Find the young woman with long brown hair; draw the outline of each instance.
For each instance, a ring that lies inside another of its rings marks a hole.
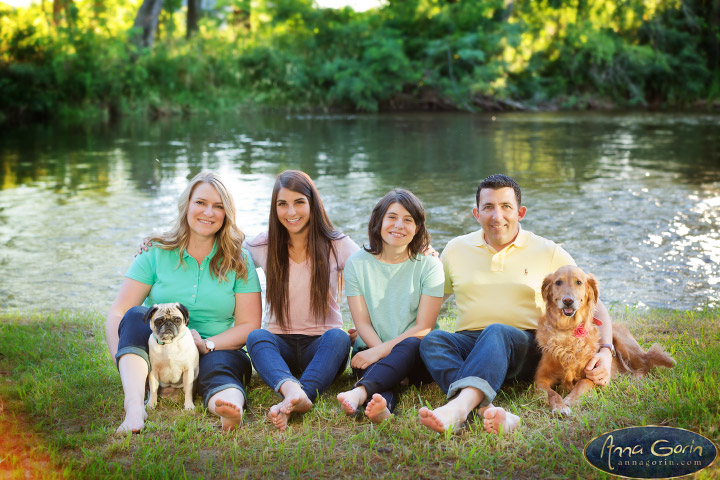
[[[266,276],[266,298],[269,307],[264,329],[252,331],[248,337],[248,349],[255,368],[263,380],[284,399],[270,409],[268,416],[278,429],[284,430],[292,412],[304,413],[310,410],[316,397],[328,387],[336,376],[345,369],[351,341],[344,329],[339,305],[342,293],[344,261],[359,248],[349,237],[336,231],[325,212],[319,193],[308,175],[298,170],[288,170],[278,176],[272,194],[268,231],[245,243],[256,265],[264,269]]]

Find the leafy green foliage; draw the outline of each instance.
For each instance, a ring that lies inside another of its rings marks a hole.
[[[319,107],[369,111],[408,104],[475,110],[485,99],[512,100],[530,105],[550,102],[578,109],[598,100],[621,106],[682,105],[703,99],[716,99],[720,94],[720,23],[720,1],[630,0],[618,3],[605,0],[474,1],[416,0],[390,1],[382,8],[368,12],[316,8],[311,0],[275,0],[271,1],[222,0],[200,20],[200,30],[190,41],[184,38],[184,9],[178,0],[165,1],[153,50],[138,52],[128,40],[137,6],[114,0],[74,3],[75,7],[54,18],[48,2],[16,10],[0,4],[0,110],[4,116],[51,116],[63,111],[119,113],[136,110],[167,111],[218,108],[249,104],[309,108]]]

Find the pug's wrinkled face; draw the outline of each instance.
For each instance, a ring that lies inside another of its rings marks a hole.
[[[181,303],[167,303],[163,304],[156,304],[144,315],[144,320],[149,323],[151,329],[159,341],[163,343],[172,342],[183,330],[189,324],[189,317],[187,309]]]

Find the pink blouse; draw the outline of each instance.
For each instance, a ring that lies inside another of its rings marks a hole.
[[[339,239],[333,241],[337,254],[338,260],[337,264],[332,254],[331,259],[330,286],[329,292],[330,298],[328,316],[324,319],[316,319],[311,312],[311,265],[308,257],[303,263],[296,263],[290,258],[289,262],[288,320],[286,330],[281,329],[268,309],[263,322],[267,330],[274,334],[288,334],[321,335],[326,331],[332,328],[344,328],[339,304],[338,291],[338,272],[342,273],[347,259],[359,248],[347,235]],[[250,253],[256,266],[262,268],[266,273],[267,253],[267,232],[258,235],[244,245]]]

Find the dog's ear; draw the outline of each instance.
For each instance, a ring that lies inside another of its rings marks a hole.
[[[592,274],[588,274],[586,279],[586,283],[587,287],[586,289],[587,303],[589,304],[596,305],[598,301],[599,297],[598,283],[596,279]]]
[[[151,318],[158,309],[158,305],[156,304],[155,304],[144,314],[143,319],[142,319],[144,323],[149,323],[150,318]]]
[[[547,303],[552,301],[550,297],[551,293],[551,289],[553,282],[554,274],[549,274],[544,278],[541,289],[542,296],[546,304]]]
[[[182,304],[180,303],[176,303],[176,305],[178,309],[182,314],[184,318],[186,327],[188,324],[189,326],[189,312],[187,308]]]

